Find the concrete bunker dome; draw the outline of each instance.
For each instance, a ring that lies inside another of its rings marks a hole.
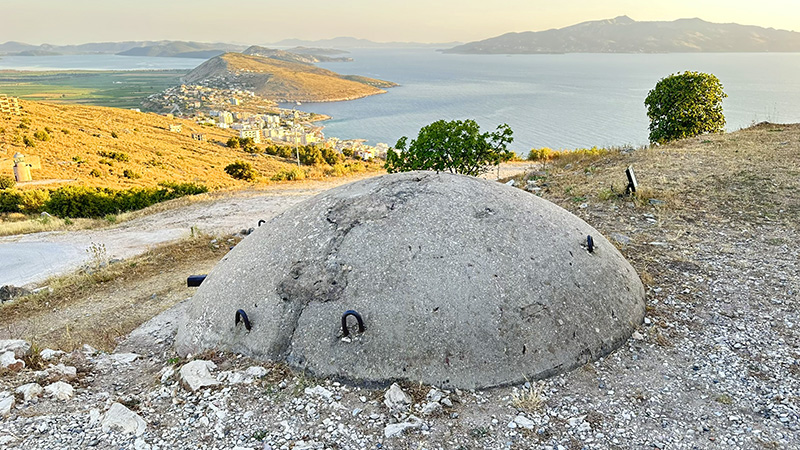
[[[335,188],[297,205],[264,224],[234,248],[210,273],[191,300],[177,333],[176,348],[181,355],[211,349],[233,351],[261,359],[284,362],[315,375],[367,383],[385,383],[402,378],[448,388],[483,388],[550,376],[604,356],[627,340],[644,316],[644,289],[636,273],[615,247],[590,226],[562,208],[526,192],[499,183],[448,173],[410,172],[376,177]],[[350,309],[362,315],[366,329],[360,334],[353,325],[348,339],[342,339],[341,316]],[[237,310],[245,311],[252,326],[250,330],[234,321]],[[594,252],[587,250],[587,236],[593,236]]]

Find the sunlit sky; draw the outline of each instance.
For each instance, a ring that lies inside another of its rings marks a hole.
[[[496,0],[305,0],[301,1],[243,0],[0,0],[0,42],[19,41],[34,44],[75,44],[89,42],[135,40],[184,40],[262,44],[289,38],[316,40],[344,36],[350,36],[382,42],[394,41],[441,42],[478,40],[513,31],[536,31],[567,26],[584,21],[604,19],[625,15],[639,21],[662,20],[696,17],[712,22],[731,22],[800,31],[800,0],[673,0],[656,2],[637,0]]]

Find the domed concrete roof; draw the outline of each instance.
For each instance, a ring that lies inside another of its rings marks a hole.
[[[480,388],[515,383],[562,372],[603,356],[622,344],[644,317],[644,289],[635,271],[615,248],[592,227],[560,207],[521,190],[495,182],[446,173],[410,172],[376,177],[335,188],[291,208],[260,227],[235,247],[212,271],[191,300],[185,320],[180,324],[175,346],[183,354],[218,348],[288,364],[315,374],[371,384],[406,379],[443,387]],[[341,318],[350,309],[361,315],[366,330],[359,332],[351,316],[348,338],[343,338]],[[234,322],[238,309],[246,312],[251,329]],[[594,239],[593,253],[587,250],[588,235]]]

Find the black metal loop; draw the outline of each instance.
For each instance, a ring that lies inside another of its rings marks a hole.
[[[263,224],[267,222],[263,219],[262,219],[258,221],[258,225],[259,227]]]
[[[343,333],[343,337],[349,336],[349,331],[347,325],[347,316],[354,316],[358,323],[358,329],[359,333],[364,333],[365,329],[362,317],[359,313],[353,310],[347,310],[342,316],[341,321]]]
[[[587,235],[587,249],[589,253],[593,253],[594,249],[594,244],[593,239],[591,235]]]
[[[207,276],[208,275],[190,275],[187,279],[187,287],[196,287],[200,286]]]
[[[247,331],[251,331],[251,325],[247,315],[244,310],[240,309],[236,311],[235,320],[235,326],[239,324],[240,320],[244,322],[245,327]]]

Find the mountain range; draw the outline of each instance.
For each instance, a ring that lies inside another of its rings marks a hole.
[[[0,44],[0,54],[10,55],[33,56],[79,54],[118,54],[128,56],[161,56],[206,58],[230,51],[239,51],[243,50],[248,46],[223,43],[208,43],[177,41],[135,41],[113,42],[90,43],[75,45],[53,45],[49,44],[35,45],[12,41]]]
[[[800,52],[800,36],[798,32],[729,23],[725,24],[712,23],[696,18],[671,21],[636,21],[626,16],[622,16],[612,19],[586,22],[559,29],[551,29],[547,31],[510,33],[487,39],[456,46],[442,51],[446,53],[484,54],[590,53],[675,53],[698,52]]]

